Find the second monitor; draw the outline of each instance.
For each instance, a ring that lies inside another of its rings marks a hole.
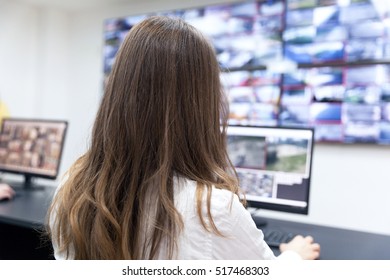
[[[33,186],[32,178],[37,177],[52,179],[56,179],[58,174],[67,126],[67,121],[45,120],[34,120],[24,119],[8,118],[3,120],[2,128],[0,138],[0,171],[10,173],[14,173],[24,175],[25,180],[21,185],[27,189]]]
[[[303,214],[308,214],[312,156],[314,135],[313,129],[306,128],[229,126],[227,131],[228,137],[227,144],[229,156],[236,170],[241,188],[245,194],[249,207]]]

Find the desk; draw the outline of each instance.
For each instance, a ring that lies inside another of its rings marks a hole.
[[[13,200],[5,201],[0,201],[0,259],[52,259],[52,250],[50,242],[43,242],[43,232],[47,210],[53,196],[55,188],[51,187],[44,188],[35,190],[25,190],[16,188],[18,195]]]
[[[50,246],[40,247],[39,239],[40,235],[36,230],[42,229],[44,224],[47,210],[56,188],[48,187],[42,190],[28,191],[22,191],[21,196],[17,197],[13,200],[0,202],[0,234],[5,234],[5,231],[9,231],[9,238],[5,241],[7,244],[0,243],[0,252],[8,247],[11,253],[4,253],[0,258],[23,259],[50,259],[52,254]],[[267,227],[274,229],[278,229],[304,235],[312,235],[317,242],[321,244],[321,259],[385,259],[390,260],[390,236],[342,229],[323,226],[272,219],[267,219]],[[36,237],[30,240],[29,234]],[[278,250],[274,250],[275,254],[279,254]],[[29,246],[28,242],[36,243]]]
[[[382,260],[380,259],[390,260],[390,236],[357,231],[317,225],[293,222],[271,219],[266,218],[267,227],[274,229],[290,232],[303,235],[310,235],[314,237],[315,241],[321,245],[321,254],[320,259],[343,260],[341,259],[354,260]],[[280,252],[275,249],[273,251],[277,256]]]
[[[47,210],[53,196],[55,188],[50,187],[46,187],[41,189],[35,190],[28,190],[16,189],[18,196],[12,200],[0,202],[0,222],[28,228],[38,228],[44,225]]]

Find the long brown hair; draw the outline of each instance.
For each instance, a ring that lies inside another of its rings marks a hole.
[[[58,192],[49,211],[48,220],[53,222],[48,229],[52,239],[59,245],[59,250],[66,253],[73,250],[75,259],[156,259],[162,239],[167,240],[168,258],[173,258],[176,245],[176,238],[183,227],[182,219],[175,207],[173,188],[175,177],[180,176],[197,182],[197,206],[199,218],[206,230],[218,233],[210,213],[210,201],[212,186],[229,190],[233,193],[238,193],[237,181],[226,151],[226,139],[227,106],[220,82],[219,67],[213,48],[200,32],[180,19],[161,17],[151,17],[134,26],[125,39],[118,53],[94,124],[91,145],[87,152],[75,162],[68,172],[68,178]],[[155,213],[150,235],[145,238],[142,219],[149,210]],[[207,197],[207,215],[210,222],[206,223],[201,211],[203,195]],[[156,200],[150,203],[151,192]]]

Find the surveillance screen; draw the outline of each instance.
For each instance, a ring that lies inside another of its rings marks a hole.
[[[104,24],[104,74],[107,79],[114,64],[117,52],[127,33],[135,24],[148,17],[155,15],[163,15],[171,17],[180,17],[203,32],[213,45],[221,71],[221,81],[229,103],[229,125],[288,126],[313,127],[320,132],[316,136],[316,140],[321,142],[390,144],[388,139],[390,122],[388,111],[390,100],[390,7],[382,4],[380,10],[375,5],[386,1],[352,0],[254,0],[231,3],[225,3],[187,9],[162,11],[126,17],[107,19]],[[271,67],[286,62],[293,63],[298,68],[293,70],[275,70]]]
[[[67,122],[22,120],[16,119],[4,119],[2,130],[0,137],[0,169],[6,171],[11,171],[21,173],[26,172],[32,174],[37,174],[56,178],[61,158],[63,143],[67,126]]]
[[[289,205],[296,205],[305,206],[307,197],[305,195],[308,189],[308,181],[310,177],[310,167],[312,154],[312,143],[313,131],[308,129],[256,127],[230,126],[228,129],[228,142],[227,146],[229,156],[238,174],[240,186],[245,193],[248,200],[263,201],[267,201],[271,203],[279,203]]]

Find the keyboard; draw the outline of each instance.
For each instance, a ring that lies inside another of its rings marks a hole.
[[[293,239],[293,238],[297,235],[293,233],[280,230],[267,229],[263,229],[264,237],[265,242],[271,247],[275,247],[279,248],[280,243],[287,243]]]

